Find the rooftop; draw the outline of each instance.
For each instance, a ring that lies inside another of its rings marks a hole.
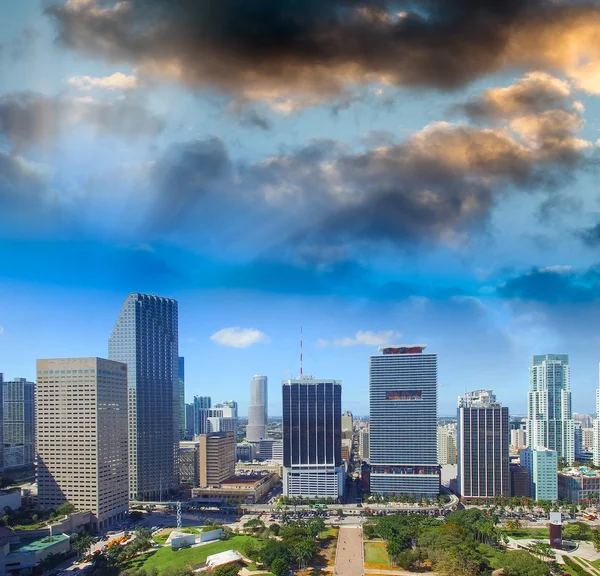
[[[222,565],[234,562],[241,560],[241,556],[237,551],[233,550],[223,552],[208,556],[206,560],[207,565],[212,568]]]
[[[577,467],[564,469],[558,472],[564,475],[579,477],[585,476],[586,477],[600,477],[600,471],[593,470],[585,466],[581,467]]]
[[[17,553],[38,552],[54,546],[58,543],[63,542],[66,540],[69,541],[69,536],[64,534],[49,536],[33,542],[18,549]]]
[[[426,344],[400,344],[396,345],[392,345],[380,346],[378,350],[384,355],[399,354],[409,354],[422,353],[427,346]]]

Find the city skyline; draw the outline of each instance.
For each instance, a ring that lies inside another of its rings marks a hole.
[[[565,2],[414,2],[396,10],[390,0],[378,13],[370,0],[307,2],[288,12],[285,2],[268,2],[263,10],[252,10],[252,3],[223,2],[215,21],[201,12],[202,2],[55,0],[47,2],[4,2],[0,7],[0,212],[10,225],[0,230],[0,353],[6,377],[34,378],[34,358],[104,355],[103,340],[116,309],[129,292],[162,294],[181,302],[180,355],[186,358],[187,400],[216,383],[227,397],[240,396],[250,375],[261,372],[275,382],[298,374],[298,328],[303,325],[305,371],[345,381],[344,407],[359,415],[368,413],[366,357],[382,344],[423,340],[439,353],[440,414],[452,414],[456,395],[485,381],[514,413],[525,410],[520,390],[526,386],[528,357],[548,352],[571,355],[574,411],[593,404],[598,362],[600,209],[596,175],[600,84],[590,70],[600,62],[593,29],[600,7],[585,4],[576,18]],[[194,56],[207,50],[214,66]],[[280,412],[272,397],[271,414]]]

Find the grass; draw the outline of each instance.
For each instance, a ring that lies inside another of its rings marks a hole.
[[[321,563],[318,558],[315,563],[317,565],[324,563],[328,566],[333,566],[335,563],[335,558],[339,528],[330,528],[319,534],[319,542],[320,550],[319,555],[322,559]]]
[[[521,528],[517,530],[504,530],[504,533],[508,536],[515,539],[549,539],[549,532],[548,528]]]
[[[590,572],[595,576],[599,576],[600,574],[597,567],[595,566],[593,562],[590,562],[581,558],[573,556],[573,559]]]
[[[153,536],[154,542],[160,545],[164,545],[169,535],[173,530],[177,530],[177,528],[165,528]],[[182,527],[180,531],[184,533],[195,534],[199,534],[208,527]]]
[[[373,541],[364,543],[364,549],[365,569],[388,569],[392,566],[390,560],[386,547],[386,543],[382,541],[377,542]]]
[[[126,564],[125,569],[138,569],[142,568],[148,570],[154,567],[160,572],[167,567],[182,568],[189,567],[194,568],[199,565],[204,563],[209,555],[215,554],[229,550],[239,550],[244,542],[253,538],[250,536],[243,536],[239,535],[224,541],[220,541],[194,548],[186,548],[176,551],[172,551],[170,547],[165,547],[149,554],[135,559]]]

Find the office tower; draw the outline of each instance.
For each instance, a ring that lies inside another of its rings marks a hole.
[[[3,426],[0,426],[0,472],[4,470],[4,447],[3,430]],[[3,401],[2,397],[3,393],[3,375],[4,374],[0,373],[0,422],[3,422]]]
[[[185,392],[185,364],[184,357],[178,357],[178,391],[179,395],[178,397],[179,401],[178,405],[179,415],[179,420],[180,440],[184,440],[186,435],[186,415]]]
[[[531,498],[530,487],[530,478],[528,470],[523,466],[514,464],[510,464],[510,495],[513,497],[524,497]]]
[[[36,415],[38,504],[43,509],[50,509],[67,502],[73,504],[78,511],[92,511],[95,526],[101,530],[124,516],[128,509],[128,389],[127,366],[123,363],[97,358],[74,358],[70,359],[43,359],[37,361]]]
[[[526,431],[522,428],[514,429],[510,430],[510,447],[516,450],[519,450],[527,446],[526,437]]]
[[[273,456],[273,447],[276,441],[275,439],[266,438],[259,441],[258,445],[257,458],[260,460],[272,460]]]
[[[117,319],[109,340],[109,358],[128,364],[129,422],[129,457],[130,499],[135,500],[161,500],[178,487],[180,426],[179,421],[178,334],[178,305],[176,300],[132,292],[126,299]]]
[[[349,411],[345,411],[342,416],[342,439],[352,439],[353,431],[353,414]]]
[[[283,464],[283,440],[276,440],[272,445],[272,451],[271,460],[279,463]]]
[[[359,456],[361,460],[368,462],[370,457],[369,454],[369,430],[361,430],[359,433]]]
[[[223,481],[235,475],[235,451],[236,442],[234,434],[230,432],[203,434],[199,436],[198,440],[199,444],[199,483],[200,487],[217,486]]]
[[[3,412],[3,429],[4,469],[9,469],[34,466],[35,457],[35,384],[23,378],[16,378],[12,381],[5,381],[2,386]]]
[[[194,436],[194,403],[189,403],[185,405],[185,421],[186,439],[189,441],[193,440]]]
[[[592,452],[594,443],[594,428],[581,428],[582,436],[582,452]]]
[[[349,462],[351,457],[352,449],[352,440],[348,438],[342,438],[342,450],[341,454],[342,456],[342,460]]]
[[[579,424],[581,428],[589,428],[593,427],[593,420],[594,420],[590,414],[578,413],[573,413],[573,419],[575,424]]]
[[[527,469],[530,477],[530,495],[537,501],[542,500],[546,500],[554,502],[558,499],[558,454],[555,450],[533,449],[529,448],[521,451],[520,456],[521,466]]]
[[[437,462],[437,355],[433,353],[424,353],[425,345],[380,346],[381,355],[370,356],[370,462],[371,466],[370,487],[372,492],[383,494],[409,494],[416,497],[438,497],[440,485],[440,471]]]
[[[284,492],[285,496],[326,497],[339,498],[343,495],[344,481],[341,453],[341,382],[336,380],[323,380],[301,375],[298,379],[291,379],[282,382],[283,407],[283,436]]]
[[[197,487],[199,484],[199,441],[180,441],[179,446],[180,485],[183,487]]]
[[[216,408],[223,409],[223,417],[227,417],[238,418],[238,403],[233,400],[227,400],[223,402],[214,406]]]
[[[227,400],[214,406],[211,416],[221,418],[222,421],[219,427],[221,431],[233,431],[237,437],[237,435],[238,403],[233,400]],[[207,430],[208,433],[211,430]]]
[[[574,423],[571,412],[570,369],[568,355],[564,354],[549,354],[532,356],[530,366],[530,388],[528,397],[527,444],[530,449],[545,449],[557,451],[559,459],[563,459],[567,464],[573,463],[575,455],[574,436]]]
[[[252,377],[250,384],[250,404],[248,408],[248,424],[246,430],[246,439],[250,442],[256,442],[267,437],[268,405],[268,381],[266,376],[256,375]]]
[[[461,496],[466,499],[475,498],[491,498],[510,495],[509,452],[509,415],[507,407],[502,407],[491,390],[479,390],[465,394],[458,399],[458,486]]]
[[[595,402],[596,400],[596,417],[593,423],[593,463],[596,467],[600,467],[600,384],[599,387],[596,391]]]
[[[214,416],[212,417],[207,417],[206,422],[206,433],[221,432],[231,432],[237,437],[237,418],[231,417]]]
[[[211,398],[204,396],[194,396],[194,434],[197,435],[206,433],[206,419],[208,416],[207,410],[211,408]]]
[[[445,426],[438,426],[437,431],[437,460],[439,465],[446,465],[450,464],[453,465],[457,464],[457,455],[456,444],[454,438]]]

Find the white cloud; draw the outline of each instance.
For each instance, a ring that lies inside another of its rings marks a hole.
[[[103,77],[81,76],[73,76],[68,79],[68,83],[73,86],[83,89],[100,88],[110,90],[127,90],[137,88],[137,79],[135,75],[126,75],[120,72],[117,72],[109,76]]]
[[[1,336],[4,332],[4,327],[2,326],[0,326],[0,334]]]
[[[238,348],[245,348],[260,343],[266,343],[270,342],[270,338],[264,333],[259,330],[253,328],[227,327],[229,328],[224,328],[213,334],[210,339],[220,345],[223,346]]]
[[[362,345],[369,346],[375,346],[387,344],[401,336],[399,332],[391,330],[375,332],[371,331],[366,331],[358,330],[353,337],[348,337],[336,339],[332,341],[321,339],[317,340],[317,345],[322,347],[330,345],[346,347]]]
[[[540,268],[539,267],[539,272],[546,272],[560,274],[569,274],[572,270],[572,265],[552,265]]]

